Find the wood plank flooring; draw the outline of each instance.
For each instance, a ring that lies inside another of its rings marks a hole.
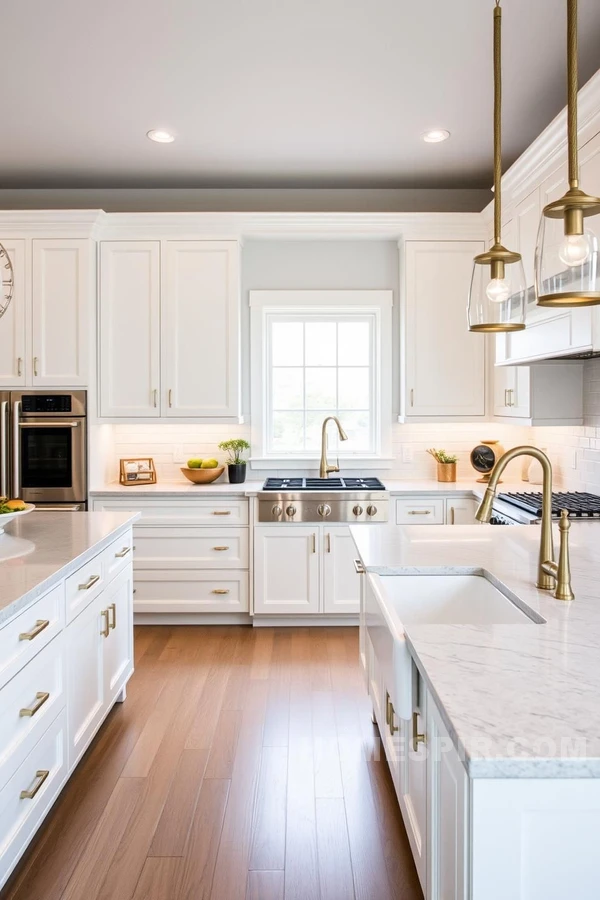
[[[127,702],[115,706],[0,897],[4,900],[423,900],[393,788],[358,669],[358,630],[351,628],[254,629],[247,627],[189,627],[141,626],[135,630],[136,671],[129,684]]]

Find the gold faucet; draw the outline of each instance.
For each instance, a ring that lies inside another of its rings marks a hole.
[[[336,423],[341,441],[347,441],[348,437],[341,425],[339,419],[335,416],[329,416],[324,419],[322,426],[322,440],[321,449],[320,472],[320,478],[327,478],[330,472],[339,472],[339,465],[329,465],[327,459],[327,424],[331,419]]]
[[[570,524],[567,510],[562,510],[559,524],[560,538],[560,551],[558,565],[554,560],[554,554],[552,530],[552,466],[547,455],[535,447],[527,446],[518,446],[506,452],[498,461],[491,474],[487,489],[475,516],[480,522],[489,522],[491,518],[494,498],[501,474],[512,460],[523,455],[528,455],[539,461],[542,467],[543,475],[541,531],[537,587],[544,590],[554,590],[554,595],[557,599],[566,600],[575,599],[571,587],[571,578],[569,558],[569,545],[568,541]]]

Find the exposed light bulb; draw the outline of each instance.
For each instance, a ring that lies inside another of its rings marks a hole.
[[[510,285],[505,279],[493,278],[488,284],[486,288],[486,295],[491,303],[502,303],[508,301],[510,294]]]
[[[586,262],[590,255],[591,249],[591,243],[589,234],[582,234],[578,235],[567,235],[564,240],[559,250],[559,257],[562,262],[569,267],[575,267],[581,265]]]

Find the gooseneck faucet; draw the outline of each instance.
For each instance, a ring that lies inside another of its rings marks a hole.
[[[518,446],[506,452],[498,461],[493,470],[483,499],[476,513],[476,518],[482,522],[489,522],[492,515],[493,503],[500,477],[505,468],[513,459],[524,455],[532,457],[540,462],[543,474],[541,532],[537,582],[536,587],[545,590],[555,590],[554,597],[563,600],[571,600],[575,598],[571,588],[568,539],[570,524],[566,510],[561,511],[561,517],[559,525],[561,546],[558,565],[555,561],[552,530],[552,466],[546,454],[533,446]]]
[[[321,458],[320,463],[320,478],[327,478],[330,472],[339,472],[339,465],[330,465],[327,460],[327,424],[331,419],[336,423],[341,441],[349,439],[339,420],[336,416],[329,416],[324,419],[322,426]]]

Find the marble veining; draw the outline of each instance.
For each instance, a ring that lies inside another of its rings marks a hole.
[[[0,625],[31,604],[40,596],[100,552],[139,518],[139,513],[118,512],[74,513],[36,510],[29,515],[8,523],[4,536],[0,534]]]
[[[366,571],[381,574],[481,574],[545,618],[545,624],[521,624],[486,626],[450,625],[406,625],[406,638],[411,653],[435,700],[471,777],[600,778],[600,522],[574,520],[571,532],[571,567],[575,600],[568,604],[535,587],[540,526],[417,526],[355,525],[350,528]],[[558,530],[554,525],[555,546],[558,550]]]

